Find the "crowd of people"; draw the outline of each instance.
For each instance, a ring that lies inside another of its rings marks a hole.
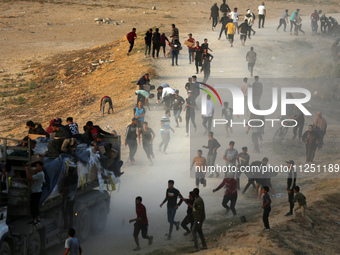
[[[176,133],[171,124],[172,115],[178,128],[182,122],[181,112],[185,112],[186,137],[191,132],[197,132],[196,115],[198,108],[196,100],[200,95],[201,83],[206,83],[210,76],[210,68],[213,57],[206,37],[201,44],[189,32],[187,40],[183,43],[188,47],[189,64],[194,63],[197,74],[203,71],[204,75],[202,82],[198,82],[195,74],[189,78],[182,91],[173,88],[167,83],[163,83],[156,89],[150,82],[150,76],[147,72],[138,80],[135,94],[138,100],[132,110],[131,123],[127,126],[123,144],[129,148],[128,162],[133,165],[136,161],[135,156],[139,145],[141,145],[151,166],[155,157],[153,145],[155,137],[160,133],[161,141],[158,147],[159,152],[166,154],[170,142],[171,132]],[[161,208],[167,202],[167,212],[169,227],[167,238],[171,240],[174,226],[178,231],[181,225],[185,231],[184,236],[192,234],[195,252],[199,250],[197,233],[202,241],[202,249],[208,249],[202,229],[203,223],[206,217],[204,203],[199,190],[200,185],[207,187],[206,173],[209,173],[209,178],[220,177],[220,172],[206,172],[205,169],[216,165],[217,152],[224,144],[216,139],[212,130],[212,122],[216,111],[210,95],[206,95],[206,112],[202,117],[202,126],[209,142],[197,150],[197,156],[193,157],[190,170],[195,169],[195,182],[196,188],[189,192],[188,198],[184,198],[180,192],[174,186],[174,180],[169,180],[165,198],[160,205]],[[29,120],[26,125],[29,129],[28,134],[40,135],[52,138],[58,138],[49,143],[46,156],[57,156],[63,153],[74,154],[75,144],[84,143],[93,146],[99,154],[102,146],[109,150],[103,142],[103,135],[117,136],[117,131],[107,132],[89,120],[83,128],[84,133],[80,133],[78,125],[70,116],[64,126],[61,118],[52,119],[46,130],[38,123]],[[212,30],[216,30],[217,24],[222,24],[218,40],[224,33],[232,48],[235,34],[239,34],[242,45],[256,33],[253,28],[255,23],[256,15],[248,8],[243,23],[239,23],[240,16],[236,7],[232,11],[224,0],[219,8],[216,3],[211,7],[210,18],[212,22]],[[323,141],[327,128],[327,122],[319,111],[313,123],[308,126],[308,130],[304,132],[305,118],[302,112],[295,106],[290,118],[295,120],[297,124],[293,130],[293,139],[304,143],[306,147],[306,163],[314,162],[315,153],[317,149],[322,149]],[[160,33],[157,27],[154,32],[151,28],[145,34],[145,57],[159,58],[159,52],[163,47],[163,58],[171,57],[173,66],[178,64],[178,56],[182,46],[179,39],[179,30],[173,23],[170,41],[164,33]],[[276,173],[259,174],[246,172],[247,182],[241,193],[245,194],[251,185],[254,189],[257,200],[263,199],[263,216],[264,230],[270,230],[269,219],[271,208],[271,197],[268,193],[276,194],[271,183],[271,178],[275,177]],[[306,198],[300,191],[300,187],[296,185],[297,175],[294,161],[290,160],[285,162],[289,170],[286,187],[289,203],[289,211],[285,216],[293,216],[292,222],[296,222],[296,211],[301,209],[303,216],[314,226],[313,221],[305,215],[306,205]],[[227,215],[230,210],[235,218],[237,214],[236,207],[242,171],[226,172],[220,184],[211,191],[215,193],[225,187],[222,203]],[[230,141],[222,157],[226,165],[238,168],[249,166],[256,166],[259,170],[268,164],[269,160],[266,156],[261,160],[250,161],[247,147],[243,145],[240,153],[236,148],[234,141]],[[135,251],[141,250],[138,238],[140,231],[143,238],[148,240],[150,246],[153,241],[153,236],[148,235],[148,220],[145,207],[142,203],[142,197],[138,196],[135,200],[137,217],[129,221],[134,223],[134,237],[136,245]],[[299,31],[303,33],[299,8],[290,15],[288,9],[281,15],[277,31],[283,26],[284,32],[290,21],[290,34],[298,35]],[[320,20],[322,33],[331,33],[336,30],[338,25],[335,19],[331,17],[327,18],[324,13],[320,18],[321,11],[314,11],[311,16],[312,33],[316,34],[318,30],[318,24]],[[253,84],[248,83],[248,77],[244,78],[240,86],[247,103],[248,89],[252,87],[254,108],[260,109],[263,87],[259,77],[255,75]],[[164,115],[160,120],[159,132],[155,132],[147,121],[149,117],[147,113],[150,109],[150,102],[155,96],[151,91],[157,89],[157,105],[164,108]],[[252,133],[251,138],[255,154],[259,155],[264,133],[264,127],[254,127],[248,126],[244,134]],[[227,138],[232,136],[233,130],[230,124],[234,117],[233,111],[228,102],[224,102],[221,114],[227,122],[225,129]],[[252,46],[246,55],[250,76],[253,77],[253,70],[257,59],[257,55]],[[103,96],[100,101],[100,112],[105,116],[105,105],[109,105],[107,113],[114,113],[112,99],[108,96]],[[266,13],[266,5],[262,2],[258,8],[258,29],[264,28]],[[135,27],[125,36],[130,45],[127,55],[131,55],[137,35]],[[182,222],[175,220],[176,211],[183,202],[187,205],[187,213]],[[249,119],[265,119],[250,112],[245,104],[245,112]],[[34,204],[33,216],[36,223],[41,220]],[[39,183],[44,179],[39,163],[37,169],[40,176]],[[74,237],[75,233],[74,229],[70,229],[69,234],[70,238]],[[166,44],[170,46],[170,51],[166,54]],[[204,157],[204,149],[207,149],[207,158]],[[33,177],[27,172],[28,178]],[[117,172],[118,177],[123,173]],[[39,201],[38,197],[32,200]],[[78,243],[79,250],[81,254],[81,249]],[[36,193],[42,192],[38,189]],[[295,202],[299,204],[294,207]],[[35,146],[33,142],[31,148]],[[70,245],[65,248],[70,249]]]

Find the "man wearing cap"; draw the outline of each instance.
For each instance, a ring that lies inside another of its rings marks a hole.
[[[312,34],[313,35],[317,34],[317,30],[318,26],[317,22],[318,22],[320,18],[319,17],[318,11],[316,9],[311,15],[310,20],[311,18],[311,22]]]
[[[219,9],[217,5],[217,3],[215,3],[211,8],[211,12],[209,20],[211,20],[212,17],[212,30],[214,31],[217,25],[219,14]]]
[[[175,96],[173,98],[173,103],[172,101],[173,108],[173,112],[175,119],[176,123],[176,127],[179,127],[178,119],[181,123],[182,121],[182,119],[180,115],[182,111],[182,107],[185,102],[183,98],[184,97],[179,96],[179,90],[175,90]]]
[[[284,216],[291,216],[293,215],[294,201],[293,203],[294,195],[294,188],[296,185],[297,172],[296,171],[295,162],[292,160],[288,160],[290,161],[286,161],[287,165],[287,166],[289,169],[289,171],[287,181],[287,185],[286,189],[288,192],[288,199],[290,206],[290,211]]]
[[[193,58],[193,53],[194,49],[193,49],[195,44],[195,40],[196,39],[192,38],[192,34],[190,33],[188,34],[189,38],[186,40],[191,43],[192,43],[192,46],[188,46],[189,58],[189,64],[194,61]]]
[[[294,31],[296,30],[296,26],[295,17],[296,13],[299,14],[300,9],[297,9],[297,10],[293,12],[290,18],[291,27],[290,28],[290,35],[292,35],[292,32],[294,26]]]

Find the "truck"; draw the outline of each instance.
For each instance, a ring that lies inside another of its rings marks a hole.
[[[78,163],[76,168],[78,173],[78,182],[77,191],[75,199],[71,205],[71,210],[66,210],[68,205],[62,192],[58,192],[57,185],[53,190],[41,203],[40,210],[40,224],[34,225],[30,214],[30,199],[31,189],[30,185],[26,185],[27,181],[25,165],[31,171],[31,165],[33,158],[30,140],[25,141],[9,138],[0,138],[2,142],[0,153],[0,160],[6,165],[7,173],[3,169],[1,187],[0,222],[0,255],[33,255],[46,254],[48,248],[63,242],[68,238],[67,232],[69,227],[74,227],[78,237],[81,241],[87,239],[91,233],[97,234],[104,231],[110,207],[110,191],[114,190],[116,185],[119,181],[119,177],[115,177],[112,173],[105,175],[108,171],[93,174],[99,178],[91,178],[87,175],[81,176]],[[120,136],[104,136],[104,142],[112,144],[112,149],[116,151],[116,160],[120,160],[120,155],[121,143]],[[62,162],[62,168],[66,168],[68,164],[65,160],[73,157],[70,155],[63,155],[56,159]],[[53,182],[60,185],[65,169],[61,169],[59,176],[55,177]],[[91,167],[83,162],[82,164],[87,167],[92,171],[99,171],[98,166],[95,165]],[[10,145],[12,142],[21,144],[20,146]],[[64,211],[71,211],[71,214],[66,215]],[[103,179],[106,186],[106,190],[103,189]],[[91,156],[95,156],[99,153],[91,153]],[[87,148],[88,153],[92,148]],[[44,158],[44,165],[45,167],[46,158]]]

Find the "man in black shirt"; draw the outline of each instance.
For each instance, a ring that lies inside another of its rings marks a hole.
[[[179,230],[180,221],[174,221],[175,215],[176,215],[176,211],[183,201],[181,199],[178,204],[177,201],[178,197],[182,198],[182,196],[180,192],[175,188],[174,187],[174,181],[169,179],[168,184],[168,188],[166,191],[166,196],[162,203],[160,205],[161,208],[166,201],[167,203],[167,211],[168,221],[170,224],[169,229],[168,240],[171,240],[171,236],[173,228],[173,224],[174,225],[176,226],[176,230]]]
[[[150,57],[151,46],[152,38],[152,29],[150,29],[146,32],[145,37],[145,58],[147,57],[147,53],[148,53],[148,57]]]
[[[211,167],[215,165],[215,162],[217,154],[217,150],[220,146],[219,142],[214,138],[213,137],[214,134],[211,130],[208,134],[208,138],[209,138],[208,142],[208,146],[204,146],[202,147],[208,149],[207,162],[208,167]],[[218,178],[220,174],[217,171],[216,173],[216,177]],[[213,177],[213,172],[210,173],[209,177]]]
[[[286,161],[287,165],[288,168],[289,166],[289,171],[287,181],[287,185],[286,189],[288,192],[288,199],[290,206],[290,211],[284,216],[289,216],[293,215],[294,201],[293,203],[294,195],[294,189],[296,185],[297,171],[296,173],[295,162],[292,160],[288,160],[290,161]]]
[[[227,33],[226,26],[229,22],[230,21],[229,17],[225,14],[224,13],[219,23],[221,23],[222,24],[220,34],[218,39],[219,41],[223,32],[224,31],[227,38]]]
[[[152,57],[155,58],[155,50],[156,52],[157,59],[159,56],[160,44],[160,40],[161,36],[159,32],[159,30],[157,27],[155,31],[153,34],[152,38],[153,48],[152,53]]]
[[[246,41],[248,32],[250,28],[248,24],[248,20],[244,20],[244,22],[240,25],[238,27],[240,34],[240,39],[242,43],[243,47],[244,46]]]
[[[155,135],[154,131],[150,128],[149,129],[148,124],[147,122],[143,122],[143,127],[139,133],[138,136],[139,144],[141,144],[140,137],[141,136],[142,136],[143,146],[143,148],[151,164],[152,166],[153,164],[151,157],[152,155],[153,159],[155,157],[153,151],[153,142]]]
[[[147,72],[145,75],[141,77],[137,83],[137,90],[144,90],[144,85],[146,85],[150,83],[149,75]],[[140,99],[136,100],[139,101],[139,100]]]
[[[226,13],[231,12],[231,10],[227,4],[226,5],[226,0],[223,0],[223,2],[220,7],[220,11],[224,14],[228,14]]]
[[[214,31],[217,25],[219,14],[219,9],[217,5],[217,3],[215,3],[211,8],[210,21],[212,17],[212,30]]]
[[[196,133],[197,127],[195,121],[195,111],[196,105],[195,100],[191,95],[191,91],[188,92],[188,98],[184,101],[186,101],[186,104],[183,110],[184,111],[186,111],[186,136],[188,136],[189,130],[189,124],[190,118],[195,130]]]
[[[138,120],[137,118],[133,118],[131,124],[127,126],[125,140],[125,146],[129,145],[129,160],[132,165],[135,161],[134,156],[137,150],[137,138],[139,134],[139,130],[137,124],[138,124]]]
[[[49,134],[42,128],[41,124],[37,123],[35,123],[32,121],[28,121],[26,124],[26,125],[29,129],[28,134],[46,135],[44,136],[49,137]]]
[[[186,232],[185,234],[184,232],[184,236],[186,236],[190,234],[194,221],[192,212],[193,212],[194,195],[193,192],[189,192],[189,198],[187,199],[183,199],[185,198],[181,199],[188,205],[187,210],[187,214],[181,223],[182,228],[187,231]],[[190,229],[186,226],[189,224],[190,224]]]
[[[179,90],[175,90],[175,96],[173,97],[173,101],[172,103],[173,107],[173,111],[176,123],[176,127],[179,127],[178,119],[181,123],[182,121],[182,119],[180,115],[182,111],[182,106],[185,102],[183,98],[184,97],[179,96]]]
[[[262,161],[255,161],[251,163],[250,168],[251,169],[253,169],[252,173],[251,171],[244,172],[248,178],[248,182],[245,187],[241,194],[244,194],[246,192],[250,185],[252,185],[254,190],[256,187],[255,183],[256,177],[256,173],[254,173],[255,168],[256,169],[260,171],[262,165]]]

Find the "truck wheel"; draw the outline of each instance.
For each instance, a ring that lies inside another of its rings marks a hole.
[[[98,234],[102,232],[105,228],[107,219],[108,211],[107,205],[105,201],[101,201],[101,202],[94,206],[93,210],[92,231],[96,234]]]
[[[90,211],[86,208],[81,211],[80,211],[77,222],[77,233],[78,237],[82,240],[85,240],[89,235],[91,227],[91,218]]]
[[[29,237],[29,248],[28,255],[37,255],[41,253],[41,241],[39,232],[33,232]]]
[[[8,242],[6,241],[2,241],[0,247],[0,255],[10,255],[12,254],[10,246]]]

